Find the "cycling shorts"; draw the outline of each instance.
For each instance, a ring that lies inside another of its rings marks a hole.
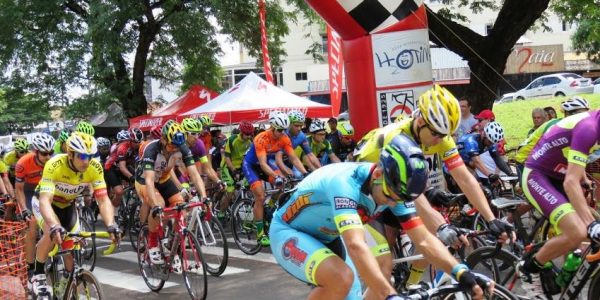
[[[259,164],[254,165],[244,160],[242,164],[242,170],[245,177],[247,179],[251,189],[253,189],[258,186],[263,184],[263,181],[267,181],[273,184],[274,179],[266,174],[262,169]],[[266,160],[272,170],[278,174],[282,174],[274,161]]]
[[[356,269],[350,258],[340,246],[333,250],[327,247],[333,243],[326,244],[306,233],[296,230],[278,218],[273,218],[270,228],[269,234],[271,241],[271,247],[273,255],[280,266],[286,271],[296,278],[306,283],[318,286],[319,284],[316,279],[316,272],[322,262],[331,257],[336,256],[341,258],[355,274],[353,284],[350,291],[346,299],[362,299],[362,291],[360,282],[358,278]],[[343,252],[338,254],[335,252]]]
[[[184,200],[180,193],[180,192],[173,180],[171,178],[166,181],[162,183],[155,183],[156,196],[164,200],[166,206],[173,206],[180,203],[184,202]],[[136,180],[135,185],[136,191],[142,200],[143,202],[147,203],[147,199],[148,197],[145,184],[142,184],[137,181]]]
[[[561,233],[558,225],[561,219],[568,214],[576,212],[565,193],[562,185],[562,181],[547,176],[539,171],[525,167],[522,176],[522,180],[521,184],[523,188],[524,193],[531,204],[547,218],[554,227],[557,233]]]
[[[122,185],[122,181],[126,181],[128,180],[122,173],[118,167],[111,167],[110,169],[105,172],[105,180],[108,187],[111,188],[121,185]]]
[[[55,216],[59,221],[60,225],[64,228],[69,232],[74,232],[79,230],[78,221],[78,216],[76,206],[73,201],[71,205],[61,208],[52,203],[51,204]],[[39,227],[43,230],[45,222],[42,216],[40,208],[39,200],[35,195],[31,200],[33,214],[35,217]]]

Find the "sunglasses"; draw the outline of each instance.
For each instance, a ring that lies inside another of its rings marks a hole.
[[[426,125],[429,130],[434,137],[443,138],[444,138],[448,135],[447,134],[443,134],[438,132],[433,129],[428,125]]]
[[[27,154],[29,152],[27,151],[19,151],[16,153],[23,155],[23,154]]]
[[[277,132],[282,132],[286,129],[276,129]]]
[[[49,151],[51,152],[37,152],[42,156],[52,156],[54,153],[54,151]]]
[[[92,154],[76,153],[76,155],[79,159],[84,161],[89,160],[90,160],[95,156]]]

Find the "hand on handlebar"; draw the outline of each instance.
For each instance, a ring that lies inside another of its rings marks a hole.
[[[58,245],[61,245],[63,241],[63,237],[66,233],[66,230],[59,224],[55,224],[57,225],[53,225],[50,229],[50,236],[53,241]]]
[[[500,241],[504,243],[504,242],[508,241],[513,242],[517,239],[514,230],[514,226],[510,224],[505,221],[498,219],[493,219],[489,224],[490,233]]]
[[[469,246],[469,243],[466,237],[461,230],[455,226],[450,224],[442,224],[437,230],[437,237],[447,246],[452,247],[455,249],[461,248],[463,246]]]
[[[120,242],[121,238],[122,231],[120,229],[116,224],[111,224],[113,225],[108,226],[107,231],[108,232],[111,234],[111,238],[112,242],[117,244]]]

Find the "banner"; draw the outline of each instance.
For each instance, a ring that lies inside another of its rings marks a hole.
[[[261,40],[263,56],[263,67],[267,82],[273,83],[273,76],[272,74],[270,60],[268,52],[268,42],[266,28],[266,11],[265,0],[259,0],[259,14],[260,24]]]
[[[328,50],[329,76],[329,84],[332,113],[334,117],[338,117],[341,104],[342,94],[343,61],[341,49],[341,37],[327,24]]]

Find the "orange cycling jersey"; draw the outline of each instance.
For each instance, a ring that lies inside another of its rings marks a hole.
[[[207,151],[208,153],[212,147],[212,136],[210,132],[206,131],[205,131],[200,134],[200,138],[204,144]]]
[[[25,187],[24,185],[25,190],[33,190],[37,185],[41,179],[44,167],[36,158],[34,153],[28,153],[19,159],[15,167],[15,182],[25,182]]]
[[[284,134],[278,139],[275,138],[273,131],[268,130],[261,133],[254,138],[254,141],[245,157],[246,161],[252,164],[259,164],[258,157],[274,156],[279,151],[283,150],[289,155],[294,155],[294,152],[290,138]]]

